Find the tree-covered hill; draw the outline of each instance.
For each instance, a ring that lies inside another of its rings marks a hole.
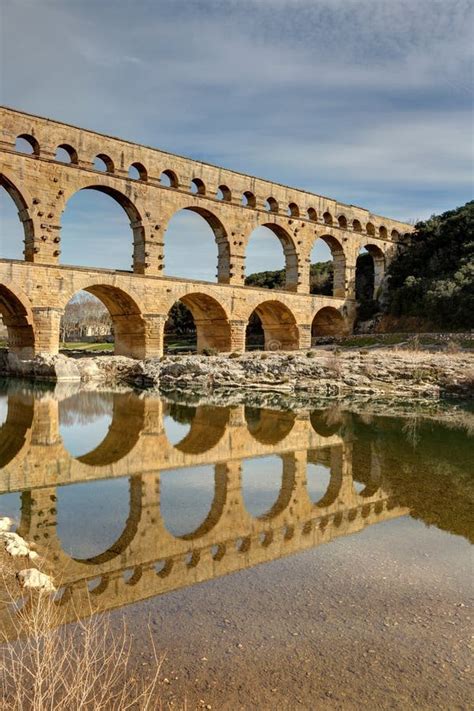
[[[331,260],[324,262],[318,262],[311,265],[310,270],[310,287],[311,293],[317,294],[332,295],[333,279],[333,264]],[[246,285],[272,289],[284,288],[285,282],[285,269],[282,270],[268,271],[253,273],[246,277],[245,282]]]
[[[470,329],[474,327],[474,200],[461,207],[430,218],[425,222],[418,223],[409,244],[390,264],[388,272],[387,312],[396,317],[415,317],[427,321],[434,327],[442,329]]]

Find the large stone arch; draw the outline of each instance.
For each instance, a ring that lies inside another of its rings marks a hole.
[[[20,392],[8,395],[7,412],[7,417],[4,423],[0,427],[0,470],[12,462],[25,448],[27,442],[33,425],[34,413],[34,400],[33,395],[26,395]]]
[[[384,251],[380,246],[369,241],[363,241],[360,246],[362,250],[364,247],[372,259],[374,270],[373,279],[372,298],[375,299],[382,283],[385,274],[386,266],[386,257]],[[357,282],[358,266],[357,261],[356,262],[356,284]]]
[[[109,312],[112,321],[115,340],[115,354],[141,359],[147,356],[146,345],[147,338],[145,321],[142,315],[142,311],[134,297],[118,287],[98,281],[90,283],[87,282],[72,293],[68,294],[63,304],[63,309],[77,291],[82,290],[89,292],[101,301]]]
[[[190,311],[193,317],[196,329],[197,337],[197,351],[201,353],[204,348],[211,348],[221,352],[230,352],[232,347],[231,338],[231,328],[228,316],[223,306],[214,298],[203,292],[191,292],[184,295],[175,300],[182,302]]]
[[[133,271],[136,273],[144,273],[146,269],[145,236],[144,210],[139,208],[138,204],[138,200],[132,198],[112,185],[106,183],[114,180],[104,175],[104,183],[87,181],[84,185],[68,193],[65,197],[61,212],[64,213],[68,203],[74,195],[81,191],[95,191],[109,196],[123,208],[130,222],[132,240],[133,248],[131,252],[133,256]]]
[[[26,261],[34,261],[34,241],[35,237],[34,230],[34,224],[31,213],[32,200],[24,188],[20,191],[16,184],[15,177],[11,175],[6,170],[2,169],[0,176],[0,186],[2,186],[13,201],[17,209],[19,219],[23,226],[24,234],[24,255]]]
[[[262,302],[253,309],[252,313],[256,313],[261,322],[264,334],[264,346],[265,350],[297,350],[299,346],[300,335],[295,316],[287,305],[280,301],[271,299]]]
[[[299,272],[298,251],[292,236],[287,230],[277,223],[265,220],[258,224],[258,227],[264,227],[270,230],[278,239],[282,247],[285,261],[285,290],[297,292],[299,279]],[[246,248],[247,250],[250,239],[250,234],[247,239]]]
[[[22,292],[12,285],[0,284],[0,313],[8,333],[8,344],[10,352],[21,358],[30,358],[34,356],[35,350],[35,339],[34,320],[32,310],[29,302],[26,297]]]
[[[230,283],[232,274],[231,273],[230,246],[228,233],[222,221],[217,217],[215,213],[199,205],[193,205],[185,204],[176,211],[168,218],[166,228],[167,229],[171,219],[181,211],[186,211],[194,213],[203,218],[213,232],[218,251],[217,258],[217,279],[218,283]],[[166,239],[166,229],[164,238]]]
[[[346,290],[346,259],[342,243],[333,235],[329,233],[325,233],[316,237],[311,246],[310,252],[318,240],[322,240],[329,248],[331,252],[333,263],[334,276],[333,277],[333,296],[336,297],[344,298]]]
[[[344,317],[337,308],[327,306],[318,310],[313,319],[311,329],[312,338],[316,338],[322,336],[338,336],[345,335],[348,331],[348,327]]]

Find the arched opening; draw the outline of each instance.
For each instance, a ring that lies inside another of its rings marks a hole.
[[[222,506],[215,505],[215,498],[222,498],[222,489],[225,497],[225,479],[222,481],[222,474],[218,467],[214,470],[213,465],[206,465],[176,470],[165,470],[160,473],[159,490],[160,512],[165,527],[173,536],[188,539],[198,538],[209,530],[217,523]]]
[[[145,324],[137,304],[130,296],[117,287],[99,284],[89,286],[72,297],[66,306],[60,325],[60,336],[66,346],[71,343],[82,349],[86,348],[92,344],[100,343],[100,349],[111,350],[114,343],[114,354],[136,358],[144,358],[146,354],[145,341],[146,330]]]
[[[339,227],[343,229],[347,229],[347,220],[345,216],[344,215],[340,215],[338,218],[338,223]]]
[[[114,164],[111,158],[105,154],[102,153],[97,155],[94,159],[93,164],[95,169],[101,172],[105,172],[113,174],[115,169]]]
[[[143,164],[139,162],[135,162],[130,165],[128,172],[128,177],[134,180],[137,180],[145,182],[147,181],[148,177],[147,171]]]
[[[315,240],[310,256],[311,263],[310,270],[310,293],[326,295],[343,298],[345,294],[345,255],[341,244],[336,238],[331,235],[322,235]]]
[[[356,298],[358,302],[358,319],[363,321],[371,318],[378,309],[377,300],[384,276],[385,268],[385,261],[383,253],[379,246],[370,244],[361,248],[356,264],[355,286]]]
[[[191,182],[190,189],[193,194],[201,195],[205,195],[206,194],[206,190],[204,182],[200,179],[198,178],[194,178]]]
[[[143,245],[144,237],[141,216],[135,206],[127,196],[111,188],[91,185],[78,191],[70,197],[63,212],[61,222],[61,262],[67,264],[130,271],[130,258],[133,244],[133,266],[135,271],[143,272],[144,264]]]
[[[391,232],[391,238],[394,240],[398,240],[400,237],[400,233],[395,229],[394,228]]]
[[[294,243],[290,235],[280,226],[271,223],[267,223],[252,231],[247,244],[246,255],[246,274],[245,285],[256,286],[260,288],[277,289],[284,289],[290,291],[296,291],[298,283],[298,258]],[[275,239],[276,235],[280,244]]]
[[[379,227],[379,234],[380,238],[385,239],[389,238],[388,237],[388,235],[387,228],[383,225]]]
[[[130,545],[136,534],[141,514],[141,477],[122,477],[105,480],[74,484],[57,488],[57,533],[63,551],[77,561],[91,565],[103,563],[120,555]]]
[[[55,160],[60,162],[78,165],[78,156],[77,152],[71,145],[67,144],[61,144],[56,148]]]
[[[232,197],[232,195],[230,189],[225,185],[220,185],[217,190],[216,195],[216,199],[221,201],[230,202]]]
[[[299,217],[300,213],[298,205],[293,202],[289,204],[287,214],[292,217]]]
[[[274,213],[278,213],[279,208],[278,203],[275,198],[271,197],[268,197],[264,204],[264,207],[266,211]]]
[[[15,146],[15,150],[18,152],[30,155],[39,156],[40,152],[40,147],[38,142],[34,136],[27,134],[20,134],[16,139]]]
[[[218,283],[229,283],[231,273],[229,241],[227,233],[222,223],[213,213],[201,207],[187,207],[174,214],[168,223],[164,237],[165,275],[202,281],[215,282],[217,278]],[[216,244],[217,246],[217,274],[216,271]],[[188,258],[192,254],[192,259]]]
[[[376,245],[368,244],[361,248],[356,264],[356,299],[361,302],[376,301],[378,291],[381,285],[384,276],[385,268],[385,259],[383,251]]]
[[[177,176],[172,170],[166,169],[161,173],[160,178],[160,184],[164,187],[177,188],[179,184]]]
[[[0,258],[23,260],[26,256],[31,258],[33,245],[33,223],[30,217],[26,201],[13,183],[0,173],[0,243],[1,247]]]
[[[250,316],[246,331],[246,349],[251,350],[259,348],[275,351],[295,350],[299,348],[299,333],[295,318],[289,308],[281,302],[274,300],[263,302],[263,303],[256,307]],[[257,324],[261,329],[263,333],[263,343],[259,342],[255,342],[254,334],[252,328],[258,318]]]
[[[327,211],[323,213],[323,220],[325,224],[332,225],[333,221],[333,220],[332,216],[330,212]]]
[[[353,230],[354,232],[358,232],[358,233],[362,232],[362,227],[361,223],[358,219],[354,219],[352,224]]]
[[[368,222],[366,225],[366,230],[367,234],[371,235],[375,235],[375,228],[373,224],[374,223]]]
[[[314,208],[310,207],[307,211],[307,216],[309,220],[313,221],[317,221],[317,212]]]
[[[324,307],[319,310],[313,318],[311,330],[312,339],[325,336],[335,336],[344,335],[347,331],[347,327],[343,317],[337,309],[332,307]]]
[[[8,466],[24,449],[28,439],[28,434],[31,430],[34,416],[34,403],[32,393],[15,392],[8,395],[3,391],[0,397],[0,469]],[[0,508],[0,515],[11,515],[4,511]]]
[[[343,465],[343,451],[340,445],[326,447],[310,450],[308,450],[307,461],[307,488],[309,496],[313,503],[319,508],[324,508],[329,506],[335,502],[340,492],[343,481],[342,475]]]
[[[9,350],[21,358],[31,358],[34,356],[35,344],[35,340],[32,315],[30,310],[20,299],[16,294],[4,285],[0,283],[0,316],[7,333],[3,333],[3,338]]]
[[[181,346],[181,349],[190,350],[197,350],[197,352],[229,352],[231,348],[231,333],[230,324],[224,309],[214,298],[202,293],[193,293],[182,296],[177,303],[183,304],[191,315],[195,330],[193,334],[190,327],[189,314],[180,309],[183,317],[183,328],[188,339],[186,346]],[[171,340],[178,335],[178,328],[176,322],[170,323],[175,320],[179,307],[172,306],[165,327],[165,347],[170,347]],[[195,337],[195,346],[191,338]]]
[[[242,206],[254,208],[256,207],[256,198],[254,194],[250,191],[245,191],[242,196],[242,198],[241,202]]]
[[[168,314],[164,329],[164,354],[193,352],[197,352],[197,335],[196,328],[193,316],[189,308],[181,301],[177,301],[173,305]]]

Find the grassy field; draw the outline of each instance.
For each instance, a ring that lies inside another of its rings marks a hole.
[[[64,343],[60,343],[60,350],[81,350],[94,352],[95,351],[108,351],[112,352],[114,349],[114,343],[107,342],[101,343],[79,342],[66,342]]]

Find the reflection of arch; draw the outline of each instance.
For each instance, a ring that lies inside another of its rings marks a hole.
[[[120,288],[103,284],[93,284],[82,289],[92,294],[100,300],[108,310],[112,319],[115,343],[115,354],[127,356],[133,358],[144,358],[146,354],[145,347],[146,334],[144,321],[140,309],[134,299]]]
[[[197,348],[198,352],[206,348],[213,348],[222,352],[226,352],[231,350],[231,333],[230,324],[226,312],[222,306],[218,301],[206,294],[202,293],[192,293],[185,295],[179,299],[191,312],[195,323],[197,335]]]
[[[313,319],[311,329],[312,337],[344,335],[347,331],[347,327],[343,317],[337,309],[333,307],[324,307],[316,313]]]
[[[229,419],[229,412],[228,408],[212,406],[200,406],[196,408],[195,415],[192,420],[190,429],[188,433],[174,448],[185,454],[201,454],[215,447],[224,435]]]
[[[21,298],[12,291],[13,287],[8,288],[5,284],[0,284],[0,313],[8,333],[8,345],[11,352],[23,357],[28,358],[33,357],[34,353],[35,339],[32,313],[30,308],[27,304],[26,297]]]
[[[310,416],[310,420],[312,427],[317,434],[323,437],[331,437],[339,432],[343,423],[343,419],[340,412],[336,409],[332,408],[328,410],[316,410],[311,412]]]
[[[113,188],[103,185],[92,184],[84,186],[79,190],[94,190],[102,193],[114,199],[125,211],[129,219],[133,237],[133,267],[135,272],[139,273],[143,273],[145,266],[144,261],[144,229],[141,215],[135,204],[123,193]],[[76,192],[69,196],[68,201],[73,197]],[[64,210],[67,206],[67,201],[64,208]]]
[[[269,520],[274,518],[283,512],[289,505],[295,486],[296,479],[295,462],[295,458],[293,453],[280,455],[283,464],[282,479],[282,484],[277,499],[268,511],[258,517],[259,520]]]
[[[34,400],[32,395],[28,396],[20,394],[13,394],[8,396],[8,403],[7,418],[0,428],[0,469],[7,466],[17,455],[21,451],[25,444],[28,431],[32,428],[34,413]]]
[[[285,260],[285,288],[289,290],[296,290],[298,279],[298,257],[296,248],[293,240],[289,233],[279,225],[265,222],[261,226],[265,227],[272,231],[278,238],[283,249]]]
[[[225,465],[215,465],[214,496],[209,512],[203,522],[192,532],[176,537],[185,540],[190,540],[197,539],[210,532],[216,525],[219,521],[223,513],[227,498],[228,486],[228,473]]]
[[[144,401],[129,393],[113,393],[113,407],[112,420],[106,436],[96,448],[84,455],[77,457],[78,461],[89,466],[105,466],[119,461],[133,450],[139,438],[144,426]],[[60,408],[74,406],[74,400],[81,400],[77,394],[60,403]]]
[[[268,300],[258,305],[254,310],[261,322],[264,334],[264,347],[268,350],[294,350],[299,348],[299,333],[295,318],[293,314],[287,306],[281,302],[276,300]]]
[[[341,490],[343,482],[342,459],[342,446],[333,446],[331,447],[308,450],[307,457],[307,462],[315,465],[322,464],[330,469],[330,478],[329,485],[324,495],[314,505],[318,508],[324,508],[329,506],[335,502]]]
[[[290,411],[283,411],[246,407],[245,414],[248,429],[255,440],[264,445],[276,445],[290,433],[293,427],[295,420],[295,414]]]
[[[23,226],[24,232],[24,240],[25,246],[24,253],[26,261],[32,261],[34,254],[34,230],[33,221],[29,212],[29,204],[31,204],[31,199],[27,200],[24,193],[19,190],[13,181],[4,173],[0,173],[0,184],[12,199],[18,211],[18,216]]]
[[[105,551],[97,555],[86,559],[72,558],[77,562],[92,566],[103,564],[115,558],[124,552],[130,545],[136,536],[141,517],[142,509],[142,481],[141,476],[132,476],[129,478],[130,486],[130,494],[129,515],[127,519],[122,533],[116,541]],[[22,536],[28,537],[32,529],[33,517],[37,515],[36,504],[34,498],[34,490],[30,490],[22,493],[22,502],[21,519],[19,531]]]
[[[313,248],[319,238],[328,246],[331,252],[333,263],[333,296],[344,298],[345,293],[345,271],[346,261],[344,251],[342,245],[337,238],[329,234],[324,234],[319,236],[318,237],[313,244]]]

